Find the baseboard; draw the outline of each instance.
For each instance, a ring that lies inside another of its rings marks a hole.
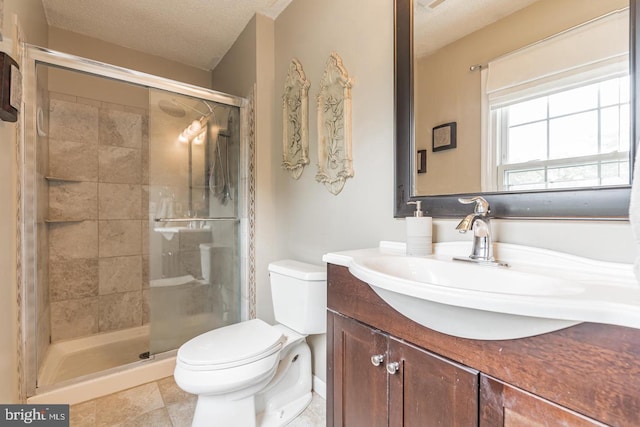
[[[326,400],[326,383],[315,375],[313,375],[312,384],[313,391]]]

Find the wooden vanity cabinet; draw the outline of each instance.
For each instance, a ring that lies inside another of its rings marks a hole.
[[[567,409],[534,395],[515,388],[498,380],[489,377],[481,374],[480,397],[480,427],[492,427],[496,426],[513,427],[541,426],[550,427],[593,427],[606,425]]]
[[[388,363],[398,363],[398,370],[393,375],[388,371],[389,389],[389,425],[413,427],[436,426],[465,427],[477,425],[478,413],[478,372],[440,357],[423,349],[390,337],[388,351]]]
[[[331,415],[333,420],[326,425],[343,426],[363,426],[380,427],[388,425],[387,378],[384,360],[377,367],[372,365],[371,358],[375,355],[385,355],[387,347],[387,336],[352,319],[329,313],[328,325],[331,329],[329,336],[333,337],[332,342],[334,350],[329,363],[335,373],[335,380],[333,390],[333,396],[334,412],[327,414],[328,422]]]
[[[478,372],[447,360],[422,349],[397,339],[350,318],[329,312],[330,333],[333,350],[330,363],[333,369],[333,409],[328,416],[328,425],[339,426],[434,426],[465,427],[477,425]]]
[[[608,325],[585,323],[551,333],[514,340],[493,341],[464,339],[442,334],[413,322],[390,307],[365,283],[352,276],[345,267],[328,264],[327,383],[327,426],[394,426],[522,427],[527,426],[613,426],[640,427],[640,330]],[[370,357],[383,354],[384,360],[377,366],[373,365]],[[394,373],[387,373],[387,363],[399,363],[390,369]]]

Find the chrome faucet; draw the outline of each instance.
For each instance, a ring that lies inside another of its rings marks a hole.
[[[489,203],[482,197],[476,196],[471,198],[459,198],[458,201],[464,204],[471,204],[475,202],[474,213],[468,215],[460,221],[456,228],[461,234],[471,230],[473,231],[473,241],[471,254],[466,258],[458,257],[454,257],[454,260],[467,261],[497,265],[505,265],[494,260],[489,216],[490,210]]]

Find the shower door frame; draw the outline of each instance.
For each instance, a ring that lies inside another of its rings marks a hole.
[[[240,108],[240,164],[239,195],[242,202],[239,207],[240,275],[241,295],[248,297],[241,299],[241,320],[247,320],[255,310],[254,259],[249,252],[254,233],[246,231],[254,225],[254,212],[249,206],[255,197],[251,164],[254,164],[252,119],[249,115],[254,114],[252,102],[244,98],[169,79],[25,43],[23,47],[22,64],[24,102],[21,121],[23,128],[19,139],[18,166],[18,260],[17,264],[18,282],[18,366],[19,396],[21,400],[37,394],[37,293],[37,231],[39,226],[47,226],[37,222],[37,190],[35,146],[37,142],[37,65],[43,65],[92,75],[150,88],[175,93]],[[176,354],[177,348],[158,356]],[[148,361],[139,361],[132,364],[149,363]]]

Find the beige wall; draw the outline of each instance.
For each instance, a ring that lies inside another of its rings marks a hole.
[[[481,180],[480,148],[481,126],[481,114],[480,109],[481,95],[480,72],[470,72],[469,67],[475,64],[486,64],[493,59],[614,10],[628,6],[628,0],[597,1],[589,0],[541,0],[524,9],[455,42],[426,57],[417,60],[415,93],[416,103],[416,150],[427,149],[427,173],[417,175],[416,192],[422,195],[479,192]],[[431,129],[440,124],[457,121],[457,149],[433,153],[431,149]]]
[[[212,72],[212,89],[238,96],[247,96],[251,91],[256,80],[257,70],[257,29],[258,21],[262,22],[269,19],[260,15],[256,15],[249,22],[232,46]]]
[[[17,230],[16,215],[17,168],[16,163],[16,124],[4,122],[0,122],[0,171],[0,200],[3,201],[0,208],[0,240],[3,244],[0,254],[0,326],[0,379],[0,403],[16,402],[18,398],[17,387],[18,366],[16,357],[17,353],[16,254],[16,234]],[[0,45],[2,51],[12,53],[12,40],[14,32],[13,15],[17,15],[19,20],[24,39],[29,43],[47,46],[47,26],[41,0],[5,0],[2,32],[5,39]]]
[[[330,0],[321,2],[310,0],[296,0],[276,19],[275,94],[272,106],[275,113],[273,141],[274,149],[271,159],[275,177],[274,193],[277,209],[278,242],[282,256],[289,256],[320,265],[323,254],[332,251],[377,245],[379,240],[402,236],[404,222],[393,219],[393,116],[393,2],[388,0],[369,0],[365,9],[359,1]],[[317,116],[316,98],[327,59],[334,50],[339,54],[348,73],[353,78],[352,97],[352,128],[354,177],[347,180],[341,193],[334,195],[315,180],[318,160]],[[291,58],[299,60],[311,85],[309,92],[309,129],[310,163],[297,181],[281,168],[282,108],[280,99]]]
[[[381,239],[403,239],[404,221],[393,220],[393,98],[393,2],[389,0],[369,0],[364,8],[361,1],[329,0],[319,2],[312,0],[296,0],[276,19],[275,34],[275,95],[272,106],[274,113],[273,152],[271,158],[275,181],[274,194],[276,209],[277,242],[271,245],[279,248],[273,256],[289,257],[316,264],[322,264],[322,254],[332,251],[376,246]],[[353,79],[352,97],[353,129],[352,133],[354,178],[347,180],[341,193],[334,195],[315,180],[318,160],[317,116],[316,98],[327,59],[334,50],[340,55],[349,74]],[[282,109],[281,98],[285,79],[292,57],[299,60],[311,85],[309,92],[309,127],[310,163],[297,181],[281,168]],[[326,336],[313,336],[310,341],[314,357],[314,373],[322,380],[326,380]]]
[[[191,84],[207,88],[210,88],[210,72],[182,64],[178,62],[119,46],[90,37],[57,28],[50,27],[49,32],[49,45],[51,49],[115,65]]]

